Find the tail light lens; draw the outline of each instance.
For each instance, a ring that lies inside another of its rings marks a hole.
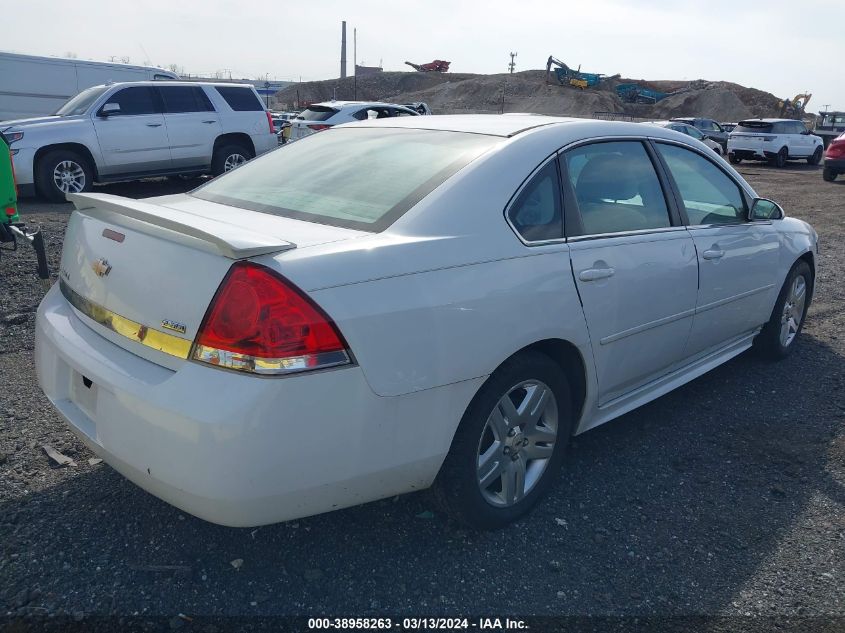
[[[208,309],[194,343],[192,353],[192,359],[221,367],[259,374],[278,375],[349,364],[351,360],[345,341],[333,322],[319,306],[283,277],[265,267],[249,262],[239,262],[234,264],[221,284]]]
[[[315,131],[320,131],[328,129],[332,126],[331,125],[323,124],[311,124],[306,126],[308,127],[308,128]]]
[[[845,140],[834,140],[829,146],[826,151],[826,157],[833,159],[845,158]]]
[[[271,113],[269,111],[265,111],[265,113],[267,117],[270,133],[275,134],[276,132],[275,126],[272,117]]]

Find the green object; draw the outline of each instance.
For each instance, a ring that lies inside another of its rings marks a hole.
[[[10,150],[5,138],[0,133],[0,223],[10,224],[19,221],[19,216],[17,210],[17,193],[15,183]]]

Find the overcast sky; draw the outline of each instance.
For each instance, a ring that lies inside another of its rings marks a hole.
[[[348,69],[352,72],[352,27],[358,28],[358,62],[373,66],[383,62],[385,70],[407,70],[404,60],[422,63],[437,59],[451,60],[453,72],[493,73],[506,71],[510,51],[517,52],[517,70],[544,68],[549,53],[583,71],[650,79],[727,80],[788,97],[806,91],[814,94],[808,108],[814,112],[826,105],[845,111],[845,70],[845,3],[834,0],[709,1],[657,0],[638,2],[591,0],[580,2],[523,0],[519,2],[496,0],[472,3],[449,0],[424,0],[420,2],[351,1],[281,2],[246,0],[156,0],[130,1],[78,0],[59,9],[58,0],[0,0],[4,26],[0,49],[40,55],[76,54],[81,59],[107,60],[110,56],[129,57],[132,64],[175,65],[194,75],[226,70],[239,77],[314,80],[339,76],[340,20],[348,21]]]

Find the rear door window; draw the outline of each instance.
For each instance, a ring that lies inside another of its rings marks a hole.
[[[166,113],[181,113],[213,111],[213,107],[202,89],[195,86],[161,86],[158,89],[163,101]]]
[[[663,228],[671,226],[669,212],[660,182],[652,162],[643,144],[637,141],[624,141],[589,144],[567,151],[565,157],[568,176],[577,201],[584,235],[590,235]]]
[[[240,86],[215,86],[215,90],[221,95],[232,110],[237,111],[264,111],[264,106],[251,88]]]
[[[120,115],[121,116],[155,114],[160,112],[158,105],[157,100],[152,88],[144,86],[137,86],[120,89],[109,98],[104,105],[111,104],[117,104],[120,110],[111,112],[110,116]]]
[[[326,121],[339,111],[334,108],[323,106],[311,106],[296,116],[296,119],[310,121]]]
[[[689,221],[690,225],[729,224],[740,224],[746,221],[746,209],[744,197],[738,184],[736,183],[711,161],[692,151],[675,145],[656,143],[659,152],[668,166],[671,175],[681,196]]]

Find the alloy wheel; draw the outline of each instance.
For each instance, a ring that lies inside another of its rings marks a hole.
[[[65,193],[78,193],[84,190],[86,183],[86,176],[83,167],[78,163],[72,160],[63,160],[57,164],[53,171],[53,181],[57,189]]]
[[[224,172],[229,171],[247,162],[247,158],[243,155],[239,153],[235,153],[227,156],[224,162]]]
[[[780,342],[783,347],[787,347],[791,344],[798,332],[804,315],[807,285],[804,276],[799,274],[793,281],[789,294],[784,304],[781,320]]]
[[[557,402],[553,392],[547,384],[537,380],[527,380],[514,385],[498,402],[489,416],[482,432],[477,451],[477,482],[485,500],[493,506],[502,507],[513,506],[524,498],[537,485],[553,454],[557,437],[559,419]]]

